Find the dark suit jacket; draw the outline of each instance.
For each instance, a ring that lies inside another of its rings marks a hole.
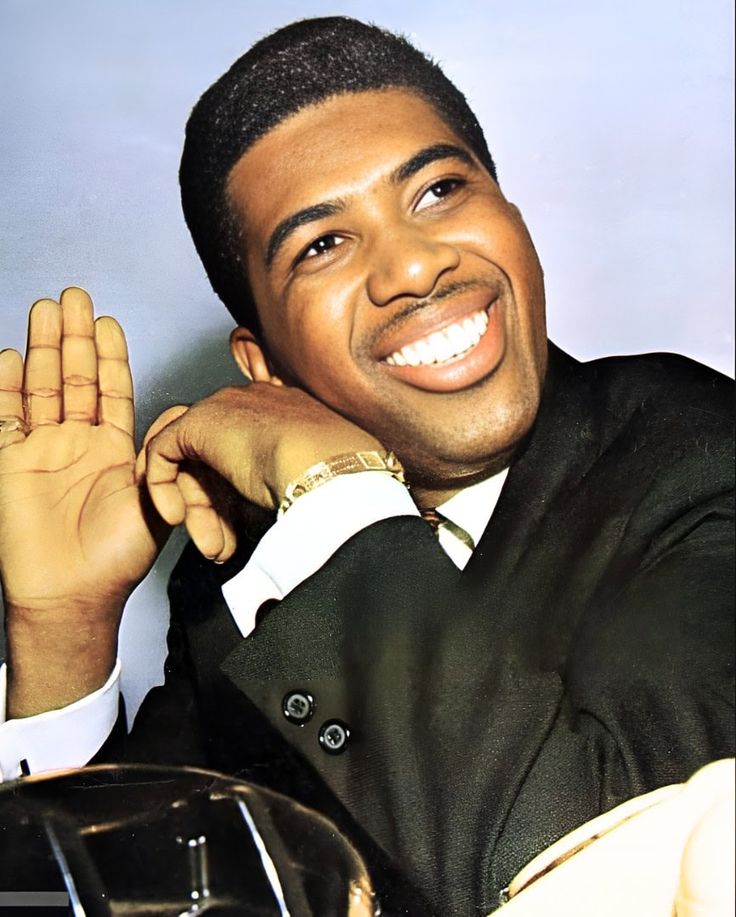
[[[242,565],[253,547],[246,544],[224,569],[206,562],[190,547],[184,553],[170,584],[172,619],[166,686],[151,693],[140,713],[125,753],[130,758],[205,765],[272,786],[326,812],[352,837],[373,870],[387,913],[485,914],[497,905],[499,892],[527,860],[571,828],[634,795],[686,778],[706,761],[733,754],[733,447],[729,380],[683,358],[663,354],[578,363],[554,348],[538,421],[511,469],[491,522],[464,572],[455,569],[422,519],[407,517],[388,519],[357,534],[316,574],[262,614],[252,637],[240,639],[218,587]],[[315,698],[315,716],[300,728],[283,717],[281,700],[291,689],[307,689]],[[318,742],[320,726],[334,717],[350,725],[351,739],[343,755],[327,755]],[[112,744],[107,757],[124,753]]]

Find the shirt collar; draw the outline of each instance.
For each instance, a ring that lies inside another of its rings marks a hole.
[[[477,546],[495,508],[508,472],[508,467],[494,475],[477,483],[464,488],[452,497],[438,506],[437,510],[469,534]]]

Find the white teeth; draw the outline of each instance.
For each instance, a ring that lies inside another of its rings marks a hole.
[[[402,349],[399,355],[403,355],[408,365],[412,366],[416,366],[420,364],[421,360],[419,353],[410,345],[408,345]]]
[[[452,325],[447,330],[447,335],[454,350],[459,350],[465,346],[466,342],[466,336],[462,328],[458,325]]]
[[[447,335],[437,332],[429,336],[429,341],[433,354],[434,359],[441,361],[448,359],[453,355],[454,349]]]
[[[473,348],[488,328],[489,318],[486,310],[480,310],[475,314],[403,347],[384,359],[389,365],[402,366],[406,365],[413,366],[441,363],[458,356]]]
[[[430,343],[429,339],[422,339],[415,342],[414,347],[417,352],[418,352],[421,364],[426,364],[434,362],[436,358],[434,347]]]

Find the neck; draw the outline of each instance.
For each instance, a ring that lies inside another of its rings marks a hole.
[[[448,480],[440,481],[413,475],[407,475],[413,499],[420,510],[434,509],[450,499],[464,489],[496,475],[510,465],[511,453],[498,457],[495,461],[481,470]]]
[[[422,511],[436,508],[461,491],[464,487],[446,488],[438,488],[436,489],[419,485],[411,485],[411,494],[418,508]]]

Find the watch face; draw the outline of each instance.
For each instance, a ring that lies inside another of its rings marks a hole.
[[[0,788],[0,900],[4,905],[58,908],[58,914],[117,915],[127,914],[185,915],[205,911],[223,915],[265,917],[289,914],[365,916],[375,914],[376,900],[364,864],[350,844],[329,820],[281,795],[209,771],[127,765],[92,767],[48,777],[29,777]],[[291,708],[299,713],[303,708],[292,698]]]

